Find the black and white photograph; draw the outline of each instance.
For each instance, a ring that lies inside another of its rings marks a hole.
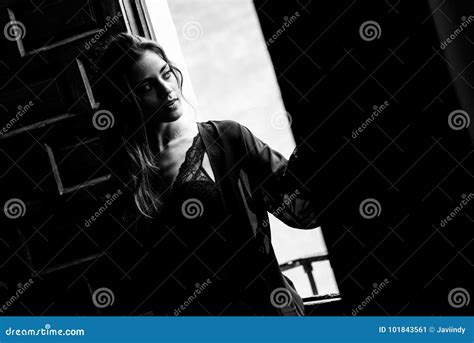
[[[466,0],[378,1],[244,0],[0,0],[0,316],[45,317],[51,316],[256,317],[345,317],[472,316],[474,212],[474,2]],[[446,331],[468,340],[468,331]]]

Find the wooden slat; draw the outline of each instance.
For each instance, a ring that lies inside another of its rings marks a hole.
[[[0,140],[1,140],[18,135],[27,131],[30,131],[42,128],[56,123],[67,119],[73,118],[78,116],[78,114],[77,114],[66,113],[61,115],[48,119],[29,125],[16,130],[10,131],[4,134],[0,134]]]
[[[29,56],[42,52],[48,51],[55,48],[68,44],[81,39],[93,36],[98,33],[101,29],[93,29],[95,30],[90,30],[83,33],[78,34],[48,45],[43,46],[40,48],[34,49],[26,52],[21,56]]]

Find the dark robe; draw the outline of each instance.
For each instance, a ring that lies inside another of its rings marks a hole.
[[[145,272],[149,277],[142,280],[144,299],[141,304],[147,304],[139,312],[149,308],[156,315],[304,315],[304,309],[302,301],[290,280],[282,274],[272,246],[268,212],[272,213],[280,220],[291,227],[301,229],[317,228],[316,215],[304,190],[296,188],[299,183],[291,169],[297,162],[297,155],[294,151],[289,161],[253,135],[249,129],[233,120],[198,122],[199,131],[213,171],[221,199],[218,212],[212,214],[222,219],[222,225],[217,225],[223,246],[214,246],[208,254],[225,257],[218,274],[212,275],[215,270],[211,261],[208,274],[204,268],[201,278],[197,277],[187,285],[185,281],[187,275],[171,274],[184,263],[190,264],[187,273],[194,271],[199,274],[198,264],[208,256],[204,253],[196,257],[196,268],[192,267],[190,260],[183,251],[190,251],[194,258],[194,248],[185,243],[185,236],[180,237],[177,227],[160,227],[164,222],[159,219],[152,222],[151,227],[155,234],[153,238],[148,238],[151,247],[151,266]],[[189,231],[202,229],[190,226]]]

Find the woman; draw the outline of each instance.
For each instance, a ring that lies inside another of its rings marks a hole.
[[[291,227],[309,229],[316,227],[316,215],[289,170],[296,160],[296,153],[288,161],[257,138],[245,127],[233,121],[220,121],[196,122],[182,93],[183,75],[168,59],[162,48],[155,42],[125,33],[113,37],[98,65],[102,84],[101,106],[114,114],[115,126],[109,131],[108,144],[115,177],[129,188],[132,201],[127,207],[128,212],[135,211],[147,224],[136,225],[138,233],[149,250],[146,261],[133,270],[140,289],[137,314],[149,310],[158,315],[304,315],[302,301],[289,280],[281,273],[271,245],[267,210]]]

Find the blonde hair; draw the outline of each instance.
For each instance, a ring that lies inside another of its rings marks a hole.
[[[147,218],[153,218],[160,213],[163,204],[156,185],[157,180],[160,176],[160,169],[157,163],[157,157],[151,146],[148,133],[147,120],[144,116],[140,106],[125,76],[130,67],[140,58],[145,51],[152,51],[159,55],[170,67],[173,74],[177,78],[180,90],[182,90],[183,79],[181,71],[169,60],[162,47],[156,42],[134,35],[126,33],[121,33],[111,38],[99,62],[99,75],[101,79],[101,105],[110,110],[115,117],[116,127],[111,130],[107,130],[106,148],[113,156],[111,164],[119,179],[123,178],[128,181],[121,180],[132,194],[136,209]],[[126,166],[124,166],[123,159],[126,155]]]

